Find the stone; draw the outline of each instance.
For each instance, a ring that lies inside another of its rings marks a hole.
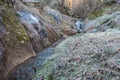
[[[44,19],[52,24],[55,24],[55,28],[60,32],[57,33],[61,33],[62,35],[62,33],[69,36],[77,33],[77,29],[75,23],[74,22],[75,18],[73,18],[66,16],[62,14],[57,10],[50,8],[52,7],[46,6],[42,9],[46,12],[46,19],[44,16]],[[50,18],[52,17],[54,20],[54,21]]]
[[[22,25],[16,20],[18,20],[16,15],[14,14],[16,13],[12,11],[14,11],[12,7],[11,9],[10,6],[8,4],[4,3],[3,3],[2,7],[4,7],[4,12],[3,10],[0,14],[0,16],[2,20],[0,22],[0,49],[3,49],[1,50],[3,51],[0,50],[0,58],[1,56],[0,61],[0,80],[5,80],[9,74],[10,71],[20,64],[23,63],[23,62],[31,57],[35,56],[36,54],[33,49],[32,44],[30,42],[29,37],[26,32]],[[21,43],[21,41],[24,41],[24,43]],[[1,9],[1,5],[0,7]]]
[[[116,11],[116,12],[109,14],[105,14],[101,16],[100,16],[97,18],[91,21],[88,21],[86,25],[85,24],[84,32],[93,32],[100,31],[104,31],[109,28],[118,28],[119,26],[119,19],[120,11]]]
[[[20,18],[22,24],[25,25],[26,29],[27,27],[27,31],[31,39],[33,47],[36,53],[40,52],[40,51],[51,44],[59,39],[60,39],[60,35],[56,33],[56,31],[51,27],[52,25],[45,22],[47,21],[44,21],[44,19],[35,14],[30,13],[32,12],[24,11],[18,11],[17,14],[19,14],[19,18]],[[52,38],[52,42],[51,40]]]

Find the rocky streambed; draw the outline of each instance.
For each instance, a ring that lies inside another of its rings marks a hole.
[[[120,38],[120,33],[119,29],[120,25],[120,9],[119,4],[111,6],[103,7],[98,11],[95,12],[88,17],[83,23],[82,25],[81,21],[76,18],[72,18],[69,16],[62,14],[57,8],[53,9],[47,2],[45,5],[39,5],[43,3],[38,4],[34,3],[26,3],[19,0],[15,1],[14,6],[9,3],[9,0],[5,1],[1,0],[0,3],[0,60],[0,80],[57,80],[112,80],[120,80],[119,67],[119,60],[120,44],[119,46]],[[78,31],[86,34],[81,35],[73,36],[69,38],[61,43],[56,41],[64,37],[70,36],[76,34]],[[82,16],[89,15],[83,13],[84,11],[80,11]],[[107,79],[109,75],[111,79]],[[89,13],[84,8],[85,12]],[[42,2],[47,1],[45,0]],[[52,43],[56,42],[55,44]],[[49,45],[53,44],[52,46]],[[31,0],[29,1],[35,1]]]

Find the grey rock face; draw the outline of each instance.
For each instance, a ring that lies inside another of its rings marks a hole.
[[[101,32],[107,30],[105,29],[114,28],[119,28],[119,26],[120,20],[119,22],[120,16],[119,18],[120,14],[120,11],[115,11],[117,12],[113,12],[112,14],[105,14],[91,21],[87,22],[87,25],[86,23],[84,31],[87,32],[99,32],[97,31]]]
[[[42,18],[38,15],[34,13],[32,13],[28,11],[17,11],[18,16],[19,14],[20,21],[21,21],[24,26],[25,24],[25,26],[27,29],[27,31],[31,39],[33,46],[33,47],[36,52],[37,53],[43,49],[47,46],[58,40],[60,37],[52,27],[52,26],[51,24],[47,24],[47,22]]]

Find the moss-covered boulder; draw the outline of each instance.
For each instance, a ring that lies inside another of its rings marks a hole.
[[[29,58],[36,55],[35,54],[35,53],[30,42],[29,36],[27,34],[24,28],[19,22],[18,18],[17,18],[14,10],[12,6],[12,5],[9,4],[4,2],[5,3],[1,2],[0,3],[0,8],[2,8],[1,12],[0,13],[0,33],[1,31],[0,36],[0,49],[1,47],[3,51],[2,52],[2,58],[0,60],[0,80],[3,80],[8,77],[6,76],[10,74],[8,73],[18,65],[20,64]]]

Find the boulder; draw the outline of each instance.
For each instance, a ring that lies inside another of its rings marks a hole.
[[[84,32],[91,32],[104,31],[109,28],[119,28],[119,19],[120,11],[116,11],[116,12],[109,14],[104,14],[101,16],[91,21],[88,21],[84,28]]]
[[[32,12],[26,11],[17,11],[17,13],[19,16],[21,22],[25,27],[26,28],[29,35],[31,39],[31,41],[33,45],[33,47],[36,53],[37,53],[54,42],[61,38],[59,34],[55,31],[51,24],[50,24],[45,21],[44,20],[43,18],[35,14],[30,13]]]
[[[0,9],[1,7],[2,6],[4,10],[1,10],[0,13],[0,80],[5,80],[9,74],[11,70],[15,68],[17,66],[22,63],[29,58],[34,56],[36,55],[32,47],[32,45],[30,41],[29,37],[25,30],[25,29],[20,23],[19,21],[18,23],[18,18],[17,18],[15,13],[13,9],[14,8],[11,8],[8,4],[4,3],[1,2],[0,5],[1,3]]]
[[[43,14],[47,14],[43,16],[45,16],[44,19],[49,22],[49,23],[54,24],[54,28],[58,31],[58,33],[67,35],[68,36],[78,33],[76,32],[78,31],[74,21],[75,21],[75,18],[72,18],[62,14],[57,10],[50,8],[52,7],[46,6],[42,9],[46,12]]]

